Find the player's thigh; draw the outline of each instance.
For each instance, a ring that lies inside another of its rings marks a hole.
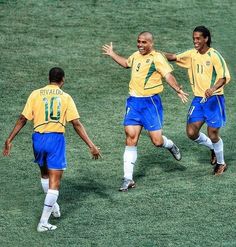
[[[126,145],[131,146],[136,146],[138,142],[139,137],[142,129],[142,126],[138,125],[129,125],[124,127],[126,136]]]
[[[212,142],[214,143],[218,142],[220,138],[219,137],[219,132],[220,128],[216,128],[210,127],[208,125],[207,129],[208,135]]]
[[[152,142],[155,146],[162,146],[164,142],[162,135],[162,130],[160,129],[161,130],[149,131],[149,135]]]
[[[201,128],[204,123],[203,121],[196,121],[198,122],[187,123],[186,127],[186,131],[187,135],[190,139],[195,140],[198,138],[199,134],[199,132]]]

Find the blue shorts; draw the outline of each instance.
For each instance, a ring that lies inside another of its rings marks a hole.
[[[161,98],[158,94],[153,96],[147,97],[135,97],[131,96],[127,99],[126,106],[126,113],[124,119],[123,125],[125,126],[132,125],[136,125],[143,126],[145,129],[149,131],[153,131],[162,129],[163,123],[163,109],[162,105]]]
[[[226,121],[225,102],[224,95],[215,95],[208,98],[207,98],[205,102],[201,102],[203,98],[201,97],[194,97],[194,98],[189,109],[187,119],[187,123],[191,123],[201,121],[206,123],[208,127],[218,128],[222,127],[225,125]]]
[[[32,134],[33,148],[35,158],[34,162],[38,164],[42,167],[42,166],[47,165],[48,169],[57,170],[65,170],[66,168],[66,151],[65,153],[66,145],[65,138],[63,133],[40,133],[36,132]]]

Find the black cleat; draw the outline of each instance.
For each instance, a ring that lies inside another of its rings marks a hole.
[[[214,174],[215,176],[219,176],[219,175],[223,174],[223,171],[224,173],[227,169],[227,165],[225,164],[216,164],[216,165],[214,169]]]

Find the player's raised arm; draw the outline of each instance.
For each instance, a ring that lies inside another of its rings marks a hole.
[[[80,121],[79,119],[75,119],[71,121],[71,122],[76,132],[80,137],[87,145],[89,148],[91,154],[93,158],[93,159],[97,159],[102,156],[101,155],[99,148],[91,141],[83,125]]]
[[[182,88],[177,82],[174,76],[170,73],[169,73],[165,75],[165,79],[167,82],[177,93],[182,102],[185,103],[188,101],[188,93],[185,93],[182,89]]]
[[[103,54],[110,56],[114,61],[120,65],[125,68],[128,68],[127,59],[119,55],[115,52],[114,52],[112,43],[111,41],[109,45],[107,44],[103,45],[102,50],[103,50]]]

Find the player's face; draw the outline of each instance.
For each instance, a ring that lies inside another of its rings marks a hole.
[[[197,50],[201,53],[203,50],[204,52],[207,47],[208,49],[207,40],[208,42],[208,37],[204,38],[203,34],[200,32],[193,32],[193,41],[195,49]]]
[[[153,42],[151,38],[146,35],[140,35],[138,38],[137,43],[137,47],[140,53],[140,54],[144,55],[148,54],[152,51],[153,47]]]

